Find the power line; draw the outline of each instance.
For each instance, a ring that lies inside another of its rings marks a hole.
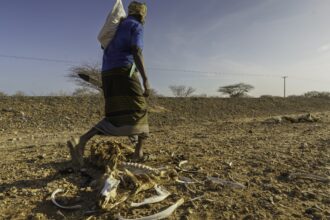
[[[282,77],[283,79],[283,76],[279,75],[261,74],[245,73],[225,73],[213,71],[204,71],[200,70],[182,69],[170,68],[152,67],[148,67],[147,69],[151,70],[155,70],[168,72],[193,73],[207,74],[216,75],[223,75],[240,76],[244,76],[265,77],[270,77],[277,78]],[[64,64],[80,64],[81,62],[82,61],[68,60],[58,59],[44,58],[38,57],[24,56],[12,55],[0,54],[0,58],[6,58],[23,60],[27,60],[43,62],[66,63]],[[310,79],[299,77],[290,77],[292,78],[300,80],[312,81],[320,83],[324,83],[326,81],[318,81],[314,79]]]
[[[261,74],[241,73],[224,73],[213,71],[192,70],[188,69],[182,69],[168,68],[152,67],[146,68],[150,70],[155,70],[169,72],[193,73],[209,74],[216,75],[225,75],[242,76],[246,76],[267,77],[280,77],[280,75],[273,75]],[[56,59],[46,58],[34,57],[26,56],[8,55],[0,54],[0,57],[4,58],[8,58],[24,60],[28,60],[46,62],[66,63],[67,64],[75,64],[82,63],[78,61],[66,60]]]
[[[154,70],[156,70],[168,72],[176,72],[193,73],[198,73],[216,75],[224,75],[241,76],[248,76],[265,77],[277,77],[275,78],[281,77],[280,75],[262,74],[241,73],[226,73],[211,71],[192,70],[184,69],[179,69],[165,68],[151,67],[147,69]]]
[[[20,56],[12,55],[8,55],[0,54],[0,57],[5,58],[9,58],[25,60],[30,60],[37,61],[48,62],[65,63],[69,64],[80,63],[77,61],[64,60],[58,59],[42,58],[36,57]]]

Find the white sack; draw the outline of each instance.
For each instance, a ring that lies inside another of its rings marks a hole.
[[[101,44],[102,48],[106,48],[111,41],[115,35],[118,26],[121,20],[121,19],[126,17],[126,13],[124,8],[123,5],[122,0],[116,0],[116,2],[111,12],[107,17],[106,21],[100,32],[99,31],[98,39]]]

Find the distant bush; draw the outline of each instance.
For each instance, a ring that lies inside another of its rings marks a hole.
[[[53,96],[60,97],[67,96],[71,96],[71,94],[69,92],[61,90],[60,90],[56,92],[52,92],[47,95],[48,96]]]
[[[81,65],[71,68],[69,73],[67,77],[75,82],[75,84],[83,88],[88,89],[99,91],[101,92],[102,91],[101,66],[97,64],[84,64],[86,65]]]
[[[93,92],[96,90],[92,91],[90,88],[82,87],[81,88],[77,88],[72,94],[72,96],[80,96],[78,97],[85,96],[89,96],[98,94],[97,92]]]
[[[173,85],[169,86],[169,87],[175,97],[188,97],[192,96],[192,95],[196,90],[195,88],[189,87],[183,85],[175,86],[177,85]]]
[[[304,96],[308,98],[330,98],[330,92],[324,92],[314,91],[310,91],[304,94]]]
[[[0,97],[2,97],[9,96],[7,94],[1,91],[0,92]]]
[[[203,94],[198,94],[192,96],[194,97],[202,98],[206,98],[209,96],[207,94],[201,93]]]
[[[16,91],[14,95],[12,96],[17,97],[21,97],[28,96],[22,91]]]
[[[301,98],[305,96],[302,95],[290,95],[286,97],[290,99],[291,98]]]
[[[279,96],[267,95],[261,95],[260,98],[263,99],[270,99],[279,98],[283,98]]]

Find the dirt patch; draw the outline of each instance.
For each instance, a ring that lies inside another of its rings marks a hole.
[[[328,100],[316,99],[207,99],[203,98],[177,99],[166,98],[158,99],[156,104],[169,110],[168,112],[150,113],[151,135],[147,142],[146,151],[152,155],[151,159],[144,164],[158,168],[166,166],[177,170],[180,180],[194,182],[185,184],[172,181],[164,182],[164,187],[173,195],[160,203],[140,208],[129,208],[130,202],[138,202],[156,193],[151,190],[123,204],[124,206],[109,212],[85,213],[89,210],[93,210],[95,194],[91,187],[92,182],[100,174],[91,168],[82,173],[68,170],[69,155],[65,142],[72,136],[77,136],[102,118],[102,100],[91,99],[57,98],[40,98],[0,99],[0,148],[2,152],[0,184],[0,219],[63,219],[63,215],[68,219],[106,219],[115,214],[131,217],[150,215],[170,205],[182,197],[186,200],[169,219],[330,219],[330,203],[328,178],[330,174],[330,104]],[[320,120],[315,122],[291,123],[264,123],[265,119],[274,116],[297,115],[309,112]],[[61,202],[71,204],[82,204],[85,209],[72,211],[58,209],[50,202],[50,194],[59,187],[68,191]],[[99,137],[93,140],[97,142],[116,140],[121,143],[130,144],[127,138]],[[181,164],[182,170],[178,169],[179,163],[186,160],[186,164]]]

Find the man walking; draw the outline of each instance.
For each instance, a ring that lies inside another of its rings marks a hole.
[[[150,89],[145,69],[142,52],[143,46],[143,27],[147,13],[147,9],[146,4],[134,1],[129,4],[127,18],[123,19],[119,25],[115,36],[104,51],[102,67],[102,84],[105,101],[105,117],[87,132],[78,139],[68,141],[68,145],[73,162],[79,166],[83,166],[83,158],[85,146],[90,139],[96,135],[127,136],[137,136],[138,138],[135,148],[135,152],[132,159],[136,161],[140,161],[144,159],[143,149],[143,145],[149,133],[146,97],[149,96]],[[143,81],[143,90],[138,75],[139,71]],[[135,65],[138,71],[135,70]]]

